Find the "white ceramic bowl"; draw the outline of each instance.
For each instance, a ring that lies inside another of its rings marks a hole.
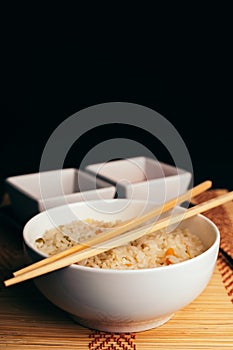
[[[215,267],[219,247],[220,235],[218,229],[213,222],[201,215],[181,222],[181,226],[186,227],[201,238],[206,248],[205,252],[190,260],[169,266],[137,270],[113,270],[90,268],[77,265],[73,265],[37,278],[34,281],[39,290],[53,303],[70,314],[74,320],[87,327],[110,332],[134,332],[146,330],[161,325],[170,319],[174,313],[189,304],[204,290],[208,283]],[[35,239],[42,235],[44,231],[56,225],[68,223],[78,217],[79,219],[90,218],[107,220],[124,219],[137,216],[154,207],[154,203],[146,203],[142,201],[129,201],[125,199],[114,199],[103,201],[81,202],[55,208],[39,214],[34,217],[25,225],[23,233],[26,250],[33,262],[45,256],[34,248]],[[178,206],[175,211],[179,212],[185,210]]]
[[[192,176],[190,172],[148,157],[134,157],[126,159],[116,160],[108,162],[88,165],[85,170],[94,175],[108,181],[115,186],[117,190],[118,198],[125,198],[151,201],[155,201],[158,203],[162,203],[183,193],[188,189]]]
[[[112,199],[115,194],[115,187],[110,185],[110,184],[80,170],[73,168],[68,168],[66,169],[54,170],[10,177],[6,179],[6,185],[10,198],[12,207],[17,217],[21,222],[25,223],[32,217],[38,213],[47,209],[63,205],[67,203],[71,203],[85,200],[104,199]]]

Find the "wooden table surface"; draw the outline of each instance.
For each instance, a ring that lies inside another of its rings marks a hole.
[[[2,206],[0,210],[0,320],[0,349],[50,349],[111,350],[130,350],[175,349],[179,350],[184,349],[233,349],[233,276],[232,271],[225,263],[223,259],[219,257],[217,267],[209,284],[205,290],[193,303],[176,313],[171,320],[162,326],[148,331],[131,334],[111,334],[88,329],[74,323],[65,312],[60,310],[43,297],[34,285],[32,280],[7,288],[2,284],[3,280],[11,276],[12,272],[23,266],[27,263],[23,250],[22,237],[22,227],[13,221],[10,207]],[[215,219],[219,221],[220,231],[224,229],[231,219],[228,213],[229,205],[224,212],[215,213]]]

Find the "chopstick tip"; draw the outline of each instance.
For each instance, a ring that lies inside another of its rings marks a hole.
[[[12,279],[8,279],[8,280],[3,281],[3,283],[5,286],[6,287],[10,286],[11,285],[11,281],[10,280]]]

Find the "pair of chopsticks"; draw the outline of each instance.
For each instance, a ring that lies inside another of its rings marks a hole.
[[[212,181],[205,181],[186,192],[178,197],[171,200],[147,213],[140,217],[132,219],[132,220],[122,225],[97,235],[97,236],[64,251],[47,258],[14,272],[14,277],[4,281],[5,286],[9,286],[29,279],[34,278],[70,265],[72,264],[114,248],[128,243],[145,235],[166,227],[170,224],[174,224],[203,212],[225,203],[233,199],[233,191],[216,198],[207,201],[197,205],[179,214],[163,218],[154,223],[134,229],[156,216],[173,208],[177,205],[187,201],[210,188],[212,185]]]

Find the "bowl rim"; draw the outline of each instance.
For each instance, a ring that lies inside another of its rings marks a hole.
[[[202,214],[197,214],[196,216],[201,218],[209,224],[213,228],[215,233],[215,237],[214,241],[209,248],[208,247],[205,251],[193,258],[173,264],[165,266],[159,266],[151,268],[133,269],[132,270],[128,269],[125,270],[121,269],[112,269],[92,267],[84,266],[76,264],[73,264],[62,269],[70,269],[81,270],[86,271],[90,273],[101,273],[109,274],[107,273],[122,274],[132,274],[145,273],[153,271],[157,271],[177,269],[181,266],[192,264],[196,261],[203,259],[206,255],[211,254],[212,250],[219,249],[220,241],[220,232],[217,226],[213,221]],[[36,249],[33,245],[29,243],[26,237],[26,231],[31,223],[35,220],[39,219],[39,217],[47,214],[47,212],[62,210],[62,207],[66,207],[67,205],[61,205],[63,206],[58,206],[39,213],[37,214],[27,221],[23,228],[23,243],[30,249],[40,256],[42,259],[48,257],[48,255]],[[129,202],[128,198],[113,198],[115,199],[95,200],[86,201],[94,204],[100,202],[106,202],[110,203],[118,201],[125,202]],[[150,203],[156,205],[161,205],[155,202],[135,199],[131,199],[130,202],[137,203]],[[86,202],[77,202],[69,204],[69,206],[74,207],[79,206],[86,205]],[[181,211],[185,211],[187,209],[181,206],[176,206],[175,208]]]

